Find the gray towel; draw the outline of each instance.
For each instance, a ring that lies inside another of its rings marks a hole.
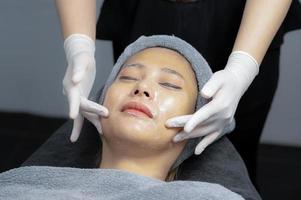
[[[9,170],[0,174],[0,199],[7,200],[62,200],[70,199],[74,200],[78,199],[85,200],[118,200],[122,199],[129,200],[139,200],[143,199],[154,200],[189,200],[203,199],[210,200],[243,200],[241,196],[217,184],[193,181],[180,181],[166,182],[148,177],[116,169],[84,169],[65,167],[51,167],[31,166],[29,167],[23,167]]]
[[[106,82],[103,90],[97,94],[98,95],[91,100],[97,101],[101,104],[103,103],[106,92],[109,86],[113,83],[119,72],[122,68],[127,59],[138,52],[145,49],[153,47],[162,47],[170,49],[176,51],[185,57],[191,65],[194,72],[197,80],[198,88],[199,93],[197,98],[197,102],[195,108],[195,112],[208,102],[208,100],[202,97],[200,93],[201,89],[210,78],[212,74],[212,71],[207,62],[199,52],[193,47],[188,43],[181,39],[175,36],[161,35],[154,35],[152,36],[143,36],[139,37],[136,41],[127,46],[123,53],[121,54],[113,68]],[[172,165],[171,170],[172,170],[179,166],[181,163],[192,155],[196,146],[202,138],[198,136],[198,138],[189,139],[180,155]],[[235,127],[235,120],[233,120],[231,124],[223,130],[224,133],[228,133],[232,131]]]

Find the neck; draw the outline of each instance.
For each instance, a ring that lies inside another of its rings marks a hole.
[[[146,176],[164,181],[167,175],[172,163],[167,157],[169,155],[161,155],[159,154],[143,156],[132,155],[128,152],[138,151],[136,150],[131,150],[127,148],[126,150],[116,150],[112,149],[103,141],[102,150],[102,159],[99,168],[119,169],[134,173],[139,175]]]

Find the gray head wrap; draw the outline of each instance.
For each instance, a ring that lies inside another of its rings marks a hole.
[[[186,58],[190,62],[191,66],[194,71],[198,86],[198,91],[199,91],[196,104],[195,111],[199,109],[209,101],[200,95],[200,92],[205,83],[208,81],[212,74],[211,69],[206,61],[202,56],[196,49],[186,42],[178,37],[165,35],[154,35],[149,37],[143,36],[139,37],[136,41],[129,45],[120,56],[117,61],[112,70],[108,78],[102,91],[99,91],[97,97],[99,104],[103,103],[105,96],[107,90],[114,81],[126,60],[133,55],[142,50],[153,47],[162,47],[170,49],[176,51]],[[179,166],[182,162],[191,156],[194,152],[196,146],[201,139],[201,137],[195,138],[189,139],[185,146],[183,150],[171,167],[171,171],[172,170]],[[233,120],[232,124],[224,129],[224,133],[230,132],[234,129],[235,125],[235,120]]]

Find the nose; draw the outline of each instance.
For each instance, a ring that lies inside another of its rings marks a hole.
[[[142,91],[138,89],[137,88],[134,92],[135,95],[140,95],[138,94],[143,93],[144,96],[149,97],[150,97],[150,96],[149,92],[145,91]]]
[[[148,99],[153,99],[153,93],[150,87],[149,87],[145,84],[138,84],[138,86],[137,86],[133,89],[132,94],[133,96],[137,96],[146,97]]]

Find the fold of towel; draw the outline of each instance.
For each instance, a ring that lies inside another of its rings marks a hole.
[[[11,200],[34,200],[38,199],[49,200],[77,199],[94,200],[108,199],[112,200],[127,199],[136,200],[147,199],[151,200],[172,199],[194,200],[195,199],[218,200],[239,200],[243,199],[241,196],[225,188],[221,185],[203,182],[191,181],[179,181],[167,182],[121,170],[115,169],[87,169],[64,167],[34,166],[22,167],[9,170],[0,174],[0,199]]]

